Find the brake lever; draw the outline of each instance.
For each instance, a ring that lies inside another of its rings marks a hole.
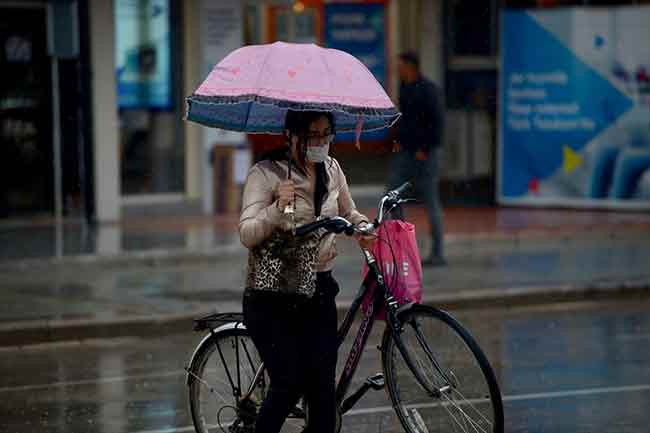
[[[345,219],[339,216],[336,217],[333,217],[328,220],[328,224],[331,224],[332,226],[329,230],[335,234],[339,234],[344,233],[350,237],[354,232],[355,227],[351,223]]]
[[[376,225],[369,223],[362,227],[360,227],[354,226],[354,231],[359,234],[365,236],[372,236],[377,237],[377,233],[374,233],[376,229]]]

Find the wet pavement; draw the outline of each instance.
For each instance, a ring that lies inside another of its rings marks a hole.
[[[245,251],[242,247],[240,254],[227,255],[217,260],[191,265],[165,266],[132,266],[124,269],[112,267],[80,266],[0,274],[0,324],[42,321],[87,320],[105,321],[172,314],[214,311],[239,310],[246,268]],[[649,253],[650,249],[650,236],[636,233],[616,237],[604,236],[582,239],[476,240],[451,243],[448,248],[448,267],[424,269],[425,296],[451,297],[468,292],[525,290],[532,287],[562,286],[619,285],[626,281],[647,286],[650,281]],[[344,305],[355,296],[361,280],[362,258],[356,244],[347,238],[339,241],[340,256],[334,273],[342,288],[338,300]],[[428,246],[426,240],[422,242],[423,251]]]
[[[16,232],[0,227],[0,281],[0,346],[99,336],[138,335],[157,331],[159,322],[173,321],[185,328],[193,317],[207,312],[239,310],[245,273],[246,251],[239,242],[236,230],[237,217],[159,217],[132,217],[119,226],[105,226],[98,236],[105,240],[102,249],[85,256],[74,255],[82,250],[70,248],[70,261],[52,261],[50,240],[40,230],[50,230],[47,225],[18,227]],[[424,298],[451,306],[458,298],[484,304],[483,298],[525,297],[532,292],[536,298],[547,301],[565,293],[578,293],[577,298],[593,296],[594,289],[613,289],[615,297],[625,290],[650,294],[650,215],[637,213],[475,208],[446,209],[446,254],[449,265],[442,268],[424,268]],[[347,306],[359,287],[362,259],[356,243],[343,237],[339,243],[340,256],[334,271],[342,289],[338,299],[342,306]],[[407,218],[416,224],[419,244],[424,257],[429,248],[425,211],[418,207],[408,209]],[[41,259],[6,259],[22,251],[44,255]],[[73,224],[68,227],[70,236],[78,236],[83,230]],[[195,252],[180,259],[179,252]],[[149,322],[148,331],[144,332],[143,320]]]
[[[502,389],[505,404],[506,432],[558,432],[647,432],[647,409],[650,405],[650,308],[650,302],[610,302],[604,303],[568,303],[504,309],[465,310],[455,315],[471,330],[492,363]],[[160,433],[193,431],[187,408],[187,391],[183,369],[200,334],[185,333],[146,339],[130,338],[86,341],[82,343],[60,343],[29,347],[0,349],[0,433],[64,432]],[[403,432],[392,410],[387,395],[382,391],[367,394],[344,419],[343,432]],[[381,334],[381,326],[376,326],[367,347],[352,390],[368,375],[380,370],[379,354],[375,347]],[[351,346],[347,341],[344,351]]]

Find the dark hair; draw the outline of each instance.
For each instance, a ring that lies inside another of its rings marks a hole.
[[[304,140],[309,131],[309,126],[321,117],[326,117],[330,124],[333,133],[335,133],[335,120],[333,115],[331,112],[319,111],[302,111],[288,110],[286,116],[284,129],[290,133],[288,134],[298,136],[300,140]],[[301,162],[304,163],[304,157],[305,149],[304,142],[302,142],[300,151]]]
[[[285,130],[288,131],[287,141],[290,145],[290,138],[293,134],[298,137],[298,156],[300,164],[304,166],[306,162],[306,138],[311,124],[322,117],[326,117],[330,124],[332,134],[335,134],[335,121],[332,112],[316,111],[302,111],[288,110],[285,119]],[[316,179],[314,196],[315,212],[316,217],[320,215],[323,201],[327,195],[329,181],[329,177],[324,163],[315,163]]]
[[[405,51],[407,52],[402,52],[399,57],[400,59],[401,60],[413,66],[417,69],[419,70],[420,64],[419,56],[413,51]]]

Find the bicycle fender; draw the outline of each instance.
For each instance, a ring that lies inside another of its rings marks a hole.
[[[241,322],[231,322],[223,325],[210,331],[200,342],[195,348],[185,369],[187,371],[186,378],[186,383],[189,387],[190,384],[191,374],[189,373],[191,368],[194,363],[194,359],[199,352],[208,341],[219,333],[222,332],[234,329],[246,329],[246,326]]]
[[[395,316],[399,319],[401,315],[410,311],[415,307],[421,305],[415,302],[411,302],[398,307]],[[391,335],[391,333],[388,326],[387,326],[384,332],[382,338],[381,346],[382,350],[386,345]]]
[[[407,312],[414,308],[416,305],[420,305],[419,304],[415,302],[411,302],[401,306],[397,309],[396,316],[398,317],[405,312]]]

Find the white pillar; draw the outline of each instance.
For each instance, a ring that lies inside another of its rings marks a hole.
[[[115,69],[114,26],[113,0],[90,0],[89,4],[92,108],[94,159],[94,179],[96,218],[100,222],[108,222],[120,220],[121,215],[120,187],[119,138],[119,128],[117,112]]]
[[[200,54],[199,14],[200,10],[198,1],[186,1],[182,3],[184,20],[183,47],[184,56],[183,61],[184,89],[184,96],[190,95],[198,86],[204,77],[201,77],[201,68],[202,58]],[[192,122],[184,121],[185,131],[185,186],[188,199],[201,199],[203,192],[203,175],[204,153],[202,141],[202,132],[200,126]],[[183,106],[183,111],[187,107]]]

